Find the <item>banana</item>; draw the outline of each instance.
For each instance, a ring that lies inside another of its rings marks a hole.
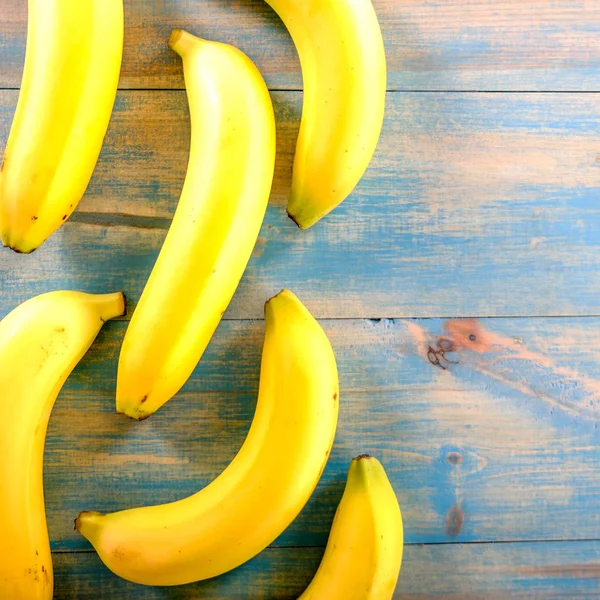
[[[362,177],[374,153],[383,123],[386,87],[386,61],[383,41],[377,17],[370,0],[265,0],[278,14],[288,29],[299,53],[304,83],[304,104],[294,163],[292,186],[287,211],[290,217],[303,229],[310,227],[336,207],[350,194]]]
[[[177,393],[197,365],[236,289],[253,250],[266,210],[274,173],[275,149],[275,120],[269,92],[257,68],[242,52],[231,46],[203,40],[181,30],[174,30],[168,44],[182,57],[191,117],[191,148],[187,173],[178,206],[170,229],[125,336],[119,361],[117,384],[117,411],[136,419],[147,418]]]
[[[0,498],[0,598],[8,600],[50,600],[53,592],[53,573],[44,506],[42,469],[46,431],[53,404],[67,377],[89,348],[105,321],[124,313],[124,298],[121,293],[96,295],[67,291],[58,291],[37,296],[20,305],[0,322]]]
[[[0,171],[0,233],[3,244],[18,252],[29,253],[35,250],[71,215],[84,193],[94,170],[108,125],[117,90],[122,55],[124,22],[122,0],[28,0],[28,36],[22,85],[15,115]]]
[[[400,509],[393,489],[382,466],[378,460],[366,454],[352,460],[344,493],[336,513],[323,559],[313,580],[299,600],[390,600],[393,596],[400,570],[403,552],[403,527]]]
[[[133,582],[149,585],[177,585],[210,578],[231,570],[255,556],[275,539],[296,517],[311,495],[323,471],[334,439],[338,412],[338,378],[334,354],[325,333],[303,305],[291,292],[285,290],[267,302],[265,310],[266,327],[257,408],[249,433],[237,456],[213,482],[192,496],[169,504],[132,509],[105,515],[95,512],[82,512],[76,520],[76,527],[94,546],[106,566],[118,575]]]

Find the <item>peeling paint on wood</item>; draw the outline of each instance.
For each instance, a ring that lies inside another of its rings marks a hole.
[[[474,319],[455,319],[444,322],[444,334],[424,343],[425,334],[419,333],[415,340],[431,364],[452,372],[466,368],[525,395],[535,397],[554,407],[575,415],[584,415],[600,420],[600,380],[580,373],[570,366],[558,365],[547,355],[529,350],[521,337],[508,337],[486,330],[481,321]],[[411,323],[414,332],[415,324]]]

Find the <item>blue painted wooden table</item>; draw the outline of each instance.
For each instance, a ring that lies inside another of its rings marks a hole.
[[[28,257],[0,251],[0,316],[33,294],[62,287],[127,293],[131,314],[162,243],[181,189],[189,147],[189,124],[180,63],[165,45],[171,27],[183,26],[200,35],[238,45],[257,62],[272,89],[278,120],[279,154],[271,205],[247,273],[201,364],[179,396],[147,422],[131,423],[114,413],[116,361],[127,321],[109,323],[59,396],[49,428],[45,465],[46,500],[55,566],[57,599],[140,598],[296,598],[311,578],[321,556],[351,456],[365,451],[377,455],[387,468],[404,512],[407,548],[396,597],[413,599],[600,598],[600,27],[600,3],[596,0],[374,0],[385,35],[390,70],[386,124],[373,164],[351,199],[312,230],[300,232],[284,213],[302,98],[299,63],[283,26],[262,0],[126,0],[126,45],[120,90],[106,142],[91,185],[77,212],[40,250]],[[143,588],[121,581],[106,570],[71,523],[81,509],[111,510],[179,498],[210,482],[229,463],[246,434],[254,410],[263,330],[262,303],[283,286],[293,289],[322,322],[337,352],[341,379],[341,420],[333,453],[317,491],[298,519],[272,546],[244,567],[216,580],[174,589]],[[0,0],[0,150],[5,144],[18,94],[26,34],[26,0]]]

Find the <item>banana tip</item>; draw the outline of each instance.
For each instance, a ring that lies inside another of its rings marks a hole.
[[[282,295],[284,295],[287,293],[289,293],[289,291],[284,288],[277,293],[268,299],[265,304],[269,304],[270,303],[277,298]]]
[[[301,229],[302,229],[302,226],[294,215],[287,211],[287,214],[290,219]]]
[[[289,290],[284,288],[277,293],[266,301],[264,306],[265,316],[266,316],[269,309],[273,304],[273,303],[280,299],[297,300],[296,296]]]
[[[148,419],[152,413],[146,413],[136,412],[135,414],[131,414],[124,409],[122,409],[117,406],[116,410],[116,414],[124,416],[131,420],[139,422]]]
[[[317,223],[325,214],[315,215],[301,206],[292,205],[289,202],[286,210],[288,217],[302,230],[307,230]]]
[[[5,244],[5,248],[6,247],[18,254],[28,255],[33,253],[38,248],[34,248],[26,250],[22,250],[15,246],[7,244]]]
[[[25,254],[25,255],[33,253],[40,245],[33,245],[33,246],[20,236],[11,235],[11,231],[9,229],[3,228],[1,235],[0,234],[2,245],[18,254]]]
[[[319,219],[304,220],[300,217],[293,214],[287,209],[287,214],[290,219],[297,225],[300,230],[306,230],[313,226]]]

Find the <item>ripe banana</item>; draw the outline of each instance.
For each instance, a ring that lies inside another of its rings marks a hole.
[[[28,35],[22,86],[13,123],[0,170],[0,234],[3,244],[18,252],[29,253],[35,250],[71,215],[84,193],[94,170],[108,125],[116,94],[122,56],[124,20],[122,0],[29,0]]]
[[[181,30],[174,30],[169,41],[170,46],[182,56],[192,124],[191,148],[187,174],[175,216],[161,251],[127,331],[120,356],[117,381],[117,411],[136,419],[147,418],[176,394],[197,365],[236,289],[255,245],[267,206],[274,173],[275,149],[275,120],[269,92],[257,68],[242,52],[231,46],[203,40]]]
[[[400,509],[393,489],[380,462],[366,454],[353,459],[350,467],[345,491],[336,513],[323,559],[313,580],[304,593],[300,596],[300,600],[390,600],[393,596],[400,570],[403,552],[403,527]]]
[[[235,568],[253,557],[274,540],[296,517],[309,498],[321,475],[334,439],[338,412],[338,378],[334,354],[325,333],[303,305],[291,292],[285,290],[265,304],[266,329],[262,360],[260,386],[255,416],[246,440],[234,460],[211,484],[190,497],[169,504],[132,509],[105,515],[94,512],[82,512],[76,520],[76,527],[94,546],[103,562],[116,574],[133,582],[150,585],[178,585],[213,577]]]
[[[304,105],[294,164],[292,187],[287,210],[290,217],[303,229],[313,225],[337,206],[351,193],[363,175],[374,153],[383,123],[386,87],[386,64],[383,40],[377,18],[370,0],[265,0],[277,12],[289,31],[299,54],[304,82]]]
[[[46,429],[54,402],[67,377],[91,345],[104,322],[124,313],[124,298],[121,293],[96,295],[67,291],[58,291],[37,296],[20,305],[0,322],[0,479],[0,598],[8,600],[50,600],[53,592],[53,573],[44,507],[42,470]]]

